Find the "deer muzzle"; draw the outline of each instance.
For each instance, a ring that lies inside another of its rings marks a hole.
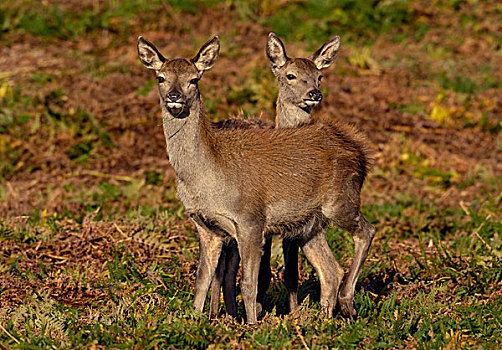
[[[308,98],[303,99],[303,101],[307,106],[311,107],[316,106],[321,102],[323,97],[321,91],[317,89],[316,89],[308,92]]]

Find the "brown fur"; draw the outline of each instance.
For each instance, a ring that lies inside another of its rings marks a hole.
[[[270,128],[271,126],[264,122],[260,120],[254,119],[226,119],[213,124],[216,128],[227,129],[238,129],[259,128],[261,129],[266,128]]]

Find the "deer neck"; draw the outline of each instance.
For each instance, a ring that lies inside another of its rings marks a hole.
[[[200,98],[191,106],[188,117],[181,119],[172,119],[172,117],[162,105],[163,126],[169,160],[177,175],[177,179],[182,181],[186,180],[192,182],[188,177],[209,170],[211,162],[208,141],[211,138],[209,122],[205,116],[205,111],[203,103]]]
[[[311,106],[304,109],[292,103],[288,102],[281,98],[280,90],[277,101],[276,114],[276,126],[281,128],[286,127],[293,127],[297,126],[301,123],[310,121],[311,117]]]

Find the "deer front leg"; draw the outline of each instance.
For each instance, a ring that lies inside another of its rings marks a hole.
[[[242,262],[242,272],[241,289],[248,323],[255,323],[257,320],[257,311],[256,306],[258,287],[258,278],[261,258],[263,253],[264,238],[262,228],[256,225],[250,226],[240,228],[237,239],[239,251]]]
[[[333,310],[336,305],[339,287],[344,274],[342,268],[335,258],[326,240],[324,232],[320,231],[302,246],[302,249],[309,262],[314,266],[319,278],[321,289],[321,294],[320,301],[322,310],[327,316],[331,316]]]
[[[298,245],[293,239],[284,238],[282,242],[284,259],[284,282],[286,289],[288,293],[289,307],[289,311],[291,312],[297,308],[298,304],[298,278],[299,280],[298,271]]]
[[[200,256],[195,286],[195,295],[193,304],[196,309],[202,312],[211,281],[215,273],[220,255],[223,242],[223,238],[213,233],[200,225],[196,223],[199,238]]]

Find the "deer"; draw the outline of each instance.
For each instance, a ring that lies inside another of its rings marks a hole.
[[[196,310],[203,311],[206,297],[217,267],[223,243],[228,238],[235,239],[242,264],[241,291],[248,323],[257,323],[257,309],[258,275],[263,249],[265,233],[276,234],[295,240],[318,274],[321,287],[320,303],[323,314],[331,316],[338,301],[343,313],[356,314],[352,300],[337,297],[344,273],[329,247],[323,230],[314,228],[323,228],[331,221],[353,234],[356,245],[354,259],[359,263],[350,267],[355,270],[354,276],[359,274],[376,230],[365,218],[360,209],[360,196],[362,185],[371,168],[372,156],[366,138],[353,127],[340,123],[308,123],[292,128],[219,128],[208,119],[198,86],[204,72],[212,68],[219,54],[220,46],[218,35],[204,44],[193,58],[180,58],[166,59],[152,43],[140,36],[137,45],[139,59],[145,67],[156,72],[167,155],[176,175],[177,195],[195,226],[199,241],[199,261],[196,276],[193,306]]]
[[[271,69],[278,82],[279,90],[276,105],[277,106],[275,124],[275,128],[288,127],[294,127],[310,121],[312,109],[320,104],[323,97],[319,88],[323,76],[321,71],[330,67],[337,57],[340,46],[340,36],[334,36],[326,42],[308,58],[288,58],[283,41],[272,31],[268,36],[266,46],[266,55],[271,63]],[[211,287],[210,316],[216,317],[219,307],[220,289],[223,284],[224,300],[228,314],[233,317],[237,317],[236,293],[236,278],[238,269],[239,259],[237,248],[235,241],[225,243]],[[285,264],[284,282],[288,292],[289,308],[292,312],[297,306],[298,274],[298,246],[293,240],[283,239],[283,245]],[[261,314],[264,295],[270,284],[271,274],[270,262],[271,240],[269,235],[265,235],[264,253],[260,266],[257,302],[257,314]],[[229,119],[219,123],[223,126],[231,126],[247,128],[252,127],[268,127],[264,123],[254,120]]]
[[[319,87],[323,77],[322,70],[329,68],[337,57],[340,47],[340,36],[334,36],[327,41],[313,54],[308,58],[289,58],[283,43],[275,33],[270,33],[267,42],[266,53],[271,63],[271,68],[278,81],[279,89],[276,107],[276,128],[294,127],[310,121],[312,108],[320,104],[323,97]],[[284,260],[284,283],[288,294],[289,308],[290,312],[298,307],[298,244],[292,239],[286,237],[282,240]],[[323,229],[313,225],[311,229]]]

